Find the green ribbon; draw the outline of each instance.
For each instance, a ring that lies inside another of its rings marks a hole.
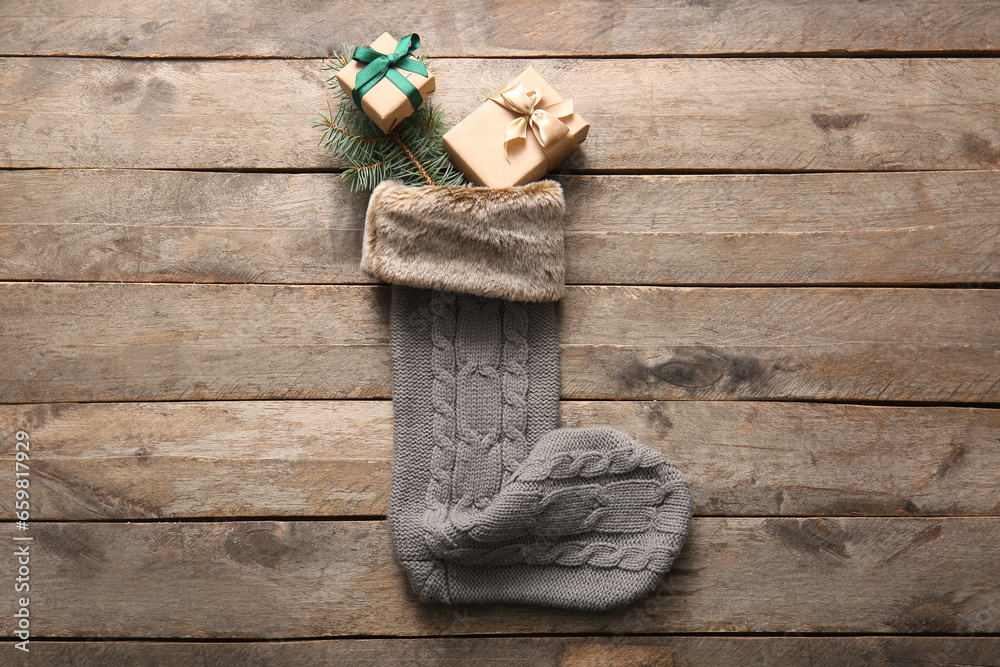
[[[383,54],[369,47],[360,47],[355,49],[352,59],[367,64],[357,75],[352,97],[356,105],[361,108],[361,98],[384,77],[390,81],[402,92],[406,95],[415,110],[419,107],[423,100],[417,88],[397,70],[401,69],[427,77],[428,71],[424,64],[411,58],[412,52],[420,46],[419,37],[415,32],[400,39],[393,54]]]

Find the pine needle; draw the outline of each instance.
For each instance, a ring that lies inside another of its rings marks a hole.
[[[338,101],[336,113],[329,104],[327,114],[317,111],[319,118],[313,119],[313,126],[323,131],[319,144],[349,165],[340,177],[349,182],[353,191],[372,190],[383,180],[398,180],[408,185],[465,185],[465,177],[450,164],[444,151],[441,138],[448,128],[444,114],[428,97],[415,113],[401,122],[390,134],[386,134],[354,104],[353,100],[342,91],[333,75],[327,82],[328,87],[336,91]],[[343,52],[336,54],[323,66],[324,70],[338,71],[351,62],[354,46],[345,45]]]

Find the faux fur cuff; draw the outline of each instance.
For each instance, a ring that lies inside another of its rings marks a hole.
[[[361,266],[364,271],[388,283],[466,293],[515,301],[557,301],[564,292],[563,197],[561,186],[553,181],[541,181],[518,187],[494,188],[463,186],[439,186],[409,187],[394,181],[385,181],[372,192],[367,211]]]

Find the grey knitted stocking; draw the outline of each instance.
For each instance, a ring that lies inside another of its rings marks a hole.
[[[691,495],[682,473],[658,452],[609,427],[558,429],[559,355],[554,304],[517,302],[393,285],[391,321],[395,450],[389,516],[398,556],[418,596],[428,602],[461,603],[515,602],[598,611],[625,604],[652,590],[684,544],[691,515]]]

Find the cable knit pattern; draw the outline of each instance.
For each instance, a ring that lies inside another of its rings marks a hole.
[[[647,447],[628,447],[604,453],[587,451],[579,452],[564,452],[544,460],[535,460],[527,462],[517,470],[510,481],[540,481],[548,478],[559,479],[574,477],[592,477],[607,474],[619,474],[629,472],[638,468],[653,468],[664,464],[663,457]]]
[[[449,502],[451,493],[451,478],[450,471],[454,464],[455,452],[455,416],[456,384],[454,372],[455,358],[454,340],[456,327],[454,310],[455,294],[438,292],[431,304],[432,321],[431,334],[433,346],[431,361],[433,384],[431,398],[433,409],[432,429],[436,446],[432,456],[431,469],[431,483],[428,489],[428,502],[444,507]]]
[[[609,427],[556,429],[559,382],[557,334],[553,304],[512,302],[467,295],[394,286],[391,321],[394,377],[395,445],[390,519],[399,556],[418,595],[424,600],[451,603],[484,602],[523,602],[581,609],[605,609],[624,604],[651,590],[682,549],[691,516],[690,490],[681,472],[662,454]]]
[[[363,270],[393,285],[390,330],[393,382],[394,446],[389,517],[397,555],[416,593],[423,601],[450,603],[514,602],[593,610],[623,605],[652,590],[681,550],[690,525],[691,493],[682,473],[659,452],[610,427],[558,429],[560,380],[558,336],[554,304],[564,292],[563,195],[559,183],[545,181],[512,188],[408,187],[392,182],[380,184],[369,200],[361,262]]]
[[[503,330],[503,379],[501,388],[503,404],[503,424],[502,457],[504,470],[509,473],[513,473],[527,454],[528,446],[525,430],[527,422],[527,396],[528,386],[526,365],[528,356],[528,348],[526,335],[528,322],[523,303],[506,301],[504,305]]]
[[[507,565],[523,563],[534,565],[557,565],[571,567],[589,566],[603,568],[618,568],[634,572],[646,570],[661,571],[669,569],[684,539],[678,537],[669,548],[620,547],[613,544],[594,542],[562,542],[553,546],[533,545],[511,545],[494,549],[468,549],[456,551],[453,559],[468,565]]]

